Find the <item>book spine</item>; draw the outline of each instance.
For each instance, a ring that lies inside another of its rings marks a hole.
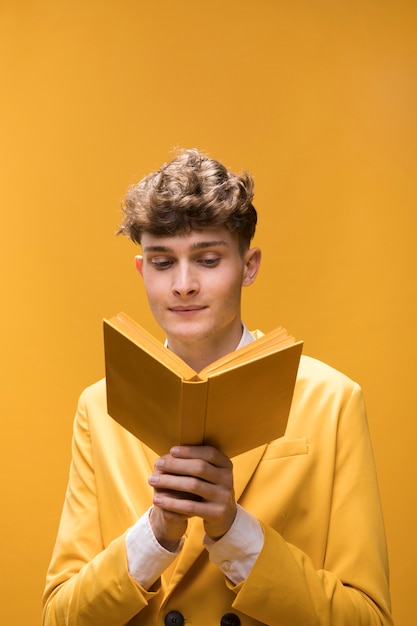
[[[179,440],[182,445],[202,445],[204,438],[205,422],[207,395],[208,384],[206,380],[204,381],[182,381],[181,414]]]

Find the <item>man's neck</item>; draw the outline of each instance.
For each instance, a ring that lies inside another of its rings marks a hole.
[[[223,338],[221,342],[213,342],[212,337],[198,342],[187,342],[169,339],[167,341],[167,347],[171,350],[191,367],[194,371],[199,372],[206,367],[217,360],[236,349],[242,337],[243,329],[242,323],[235,333],[231,334],[225,339]]]

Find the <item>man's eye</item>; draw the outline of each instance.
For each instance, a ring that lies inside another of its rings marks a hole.
[[[200,263],[201,264],[206,267],[213,267],[217,266],[220,261],[220,258],[218,257],[206,257],[208,258],[204,258],[199,261]]]
[[[172,261],[171,260],[163,259],[151,259],[151,266],[158,270],[163,270],[168,268],[172,265]]]

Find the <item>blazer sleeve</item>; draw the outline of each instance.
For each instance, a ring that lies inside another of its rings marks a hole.
[[[48,572],[43,601],[43,626],[81,626],[95,624],[119,625],[127,623],[133,616],[139,613],[159,591],[147,592],[132,579],[128,572],[124,533],[105,546],[102,537],[97,498],[93,455],[87,413],[81,396],[75,420],[69,481],[56,542]]]
[[[276,626],[365,626],[392,626],[389,594],[387,557],[384,528],[373,456],[361,389],[353,383],[352,392],[339,416],[334,449],[332,498],[328,518],[327,543],[323,565],[319,570],[306,553],[287,542],[283,536],[271,527],[264,525],[265,540],[263,548],[248,578],[237,587],[229,586],[237,593],[233,607],[265,624]],[[320,506],[318,485],[317,506]],[[329,440],[329,446],[332,451],[334,446]],[[314,542],[314,529],[310,530]]]

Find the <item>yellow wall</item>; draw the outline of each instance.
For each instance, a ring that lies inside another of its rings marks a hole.
[[[256,0],[169,1],[107,0],[0,0],[0,82],[1,426],[0,473],[2,501],[1,526],[0,623],[16,626],[40,624],[40,595],[62,505],[70,455],[72,419],[79,390],[103,375],[101,319],[123,309],[155,331],[133,263],[134,245],[114,235],[119,219],[119,204],[127,186],[171,156],[173,146],[200,147],[235,169],[247,168],[255,175],[260,223],[257,242],[264,250],[264,266],[258,283],[245,293],[245,320],[268,331],[281,322],[305,342],[305,351],[327,361],[361,382],[365,392],[379,473],[390,551],[395,626],[410,626],[414,618],[416,541],[415,480],[417,473],[414,445],[417,436],[415,410],[417,244],[416,240],[417,62],[417,3],[413,0]]]

